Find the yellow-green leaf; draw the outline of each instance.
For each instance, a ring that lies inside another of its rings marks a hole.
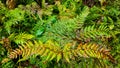
[[[59,61],[62,57],[61,53],[60,52],[57,56],[57,62],[59,62]]]

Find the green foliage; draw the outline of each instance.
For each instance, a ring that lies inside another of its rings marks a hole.
[[[85,20],[85,19],[89,13],[89,8],[88,7],[84,7],[82,12],[80,13],[81,14],[72,19],[70,17],[69,21],[65,19],[59,20],[57,20],[54,24],[52,21],[50,16],[50,19],[48,19],[48,23],[44,25],[48,28],[46,28],[46,32],[44,34],[43,32],[43,36],[40,37],[40,40],[45,41],[49,40],[47,39],[58,41],[56,42],[60,42],[58,43],[62,45],[72,41],[72,38],[75,38],[76,34],[75,33],[76,30],[81,28]],[[62,42],[65,41],[67,42]]]
[[[105,25],[101,25],[97,28],[95,28],[95,25],[84,27],[86,28],[81,29],[80,34],[81,35],[79,35],[81,40],[84,39],[95,39],[95,41],[97,37],[99,40],[100,37],[104,37],[108,38],[111,37],[110,32],[110,31],[107,26],[108,25],[103,24]]]
[[[2,67],[0,68],[13,68],[14,67],[14,63],[11,61],[3,64],[2,63]]]
[[[119,68],[120,66],[120,60],[119,62],[120,56],[119,57],[120,49],[120,34],[120,17],[119,0],[111,1],[112,0],[105,1],[107,0],[53,0],[55,1],[49,0],[24,0],[16,1],[16,5],[14,9],[8,9],[9,7],[5,1],[1,0],[0,1],[0,68],[54,68],[107,68]],[[90,7],[88,7],[84,5],[88,5]]]
[[[11,41],[13,41],[17,44],[22,44],[26,42],[26,41],[31,39],[35,37],[34,36],[30,34],[23,33],[19,33],[18,35],[14,33],[12,34],[8,37]]]
[[[6,22],[3,23],[5,26],[6,31],[10,34],[11,29],[12,25],[13,27],[16,23],[17,25],[20,21],[24,20],[24,15],[25,15],[23,10],[17,9],[17,8],[13,10],[11,10],[8,12],[7,13],[5,16],[5,19],[8,19],[4,21]]]

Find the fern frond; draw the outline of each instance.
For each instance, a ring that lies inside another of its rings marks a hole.
[[[100,58],[106,58],[104,59],[108,58],[109,54],[110,56],[109,50],[102,46],[101,46],[94,44],[90,44],[86,43],[83,45],[78,45],[77,50],[75,51],[80,51],[81,54],[82,54],[82,50],[83,52],[85,54],[80,56],[86,57],[90,57],[89,56],[91,57]]]
[[[80,24],[84,24],[84,23],[86,19],[86,18],[90,12],[88,7],[86,6],[85,6],[80,14],[77,18],[77,22]]]
[[[93,24],[92,26],[88,26],[82,29],[81,28],[80,35],[81,40],[82,39],[86,39],[90,38],[95,39],[99,37],[110,37],[109,29],[108,29],[106,25],[100,25],[97,29]]]
[[[31,34],[23,33],[17,34],[13,33],[9,35],[11,36],[7,37],[12,41],[13,41],[17,44],[22,44],[28,40],[29,40],[33,38],[35,37]]]
[[[22,51],[19,49],[15,49],[14,51],[13,49],[13,53],[12,51],[10,56],[9,54],[9,57],[10,59],[17,58],[17,56],[22,54]]]
[[[46,58],[47,61],[49,58],[50,60],[54,59],[57,54],[57,53],[54,52],[59,52],[57,50],[59,50],[61,48],[54,46],[54,44],[51,43],[49,40],[46,44],[44,44],[43,43],[39,41],[38,43],[37,41],[34,41],[34,43],[30,41],[24,44],[24,45],[18,47],[20,48],[20,50],[17,49],[17,50],[14,50],[13,52],[10,53],[9,58],[15,58],[16,56],[22,53],[22,56],[23,58],[18,61],[26,60],[28,57],[32,55],[41,55],[41,56],[47,56],[47,58]],[[19,51],[20,53],[16,52]],[[53,54],[54,54],[54,55]],[[47,56],[48,55],[48,56]],[[53,56],[52,56],[53,55]],[[52,58],[51,57],[52,57]],[[51,58],[51,59],[50,58]]]
[[[56,58],[58,63],[61,59],[65,59],[67,62],[71,62],[69,61],[73,59],[71,58],[80,57],[89,58],[91,57],[101,59],[108,59],[112,61],[113,63],[114,61],[114,60],[110,54],[109,50],[102,46],[94,44],[90,43],[92,44],[87,43],[78,45],[76,48],[72,48],[72,44],[69,43],[63,46],[65,47],[61,48],[60,46],[55,46],[59,44],[55,43],[51,42],[53,41],[47,41],[46,43],[42,43],[41,41],[36,42],[38,41],[31,42],[33,41],[29,41],[27,42],[21,46],[19,46],[19,49],[17,49],[10,53],[8,57],[12,59],[17,58],[18,55],[22,55],[23,58],[18,61],[18,62],[26,60],[31,56],[34,55],[38,56],[39,54],[42,57],[46,57],[47,62],[49,60],[54,60],[52,59]]]
[[[41,37],[40,40],[44,40],[47,41],[48,39],[52,39],[58,42],[62,45],[63,45],[72,41],[72,39],[76,37],[76,33],[75,35],[76,30],[80,29],[80,27],[81,29],[83,25],[87,16],[89,13],[89,8],[88,7],[84,7],[83,10],[84,11],[81,11],[80,15],[79,15],[72,19],[70,17],[68,21],[68,19],[60,20],[59,20],[54,23],[53,24],[49,23],[45,26],[47,26],[46,30]],[[65,41],[60,41],[63,40]]]

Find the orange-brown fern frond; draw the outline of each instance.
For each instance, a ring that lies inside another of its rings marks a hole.
[[[78,45],[77,49],[73,51],[75,52],[74,53],[76,52],[79,56],[84,57],[90,57],[104,59],[108,59],[113,62],[115,63],[115,61],[111,54],[110,55],[110,50],[101,45],[99,45],[91,43],[90,44],[88,43],[84,43],[86,44],[81,45],[83,44]]]
[[[8,57],[11,59],[17,58],[18,55],[22,55],[22,50],[21,50],[17,48],[18,49],[12,50],[14,51],[10,53]]]

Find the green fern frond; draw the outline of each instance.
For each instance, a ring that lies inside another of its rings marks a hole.
[[[50,24],[52,23],[50,23],[46,25],[47,27],[45,31],[41,37],[40,36],[40,40],[45,40],[46,42],[49,38],[50,39],[54,40],[58,42],[62,45],[63,45],[72,41],[72,38],[75,38],[76,36],[75,32],[76,34],[76,30],[80,29],[80,27],[81,29],[83,25],[87,16],[89,13],[89,8],[88,7],[84,7],[83,10],[84,11],[81,11],[80,15],[79,15],[72,19],[70,17],[68,21],[68,19],[61,20],[55,21],[57,22]],[[65,41],[60,41],[63,40]]]
[[[97,29],[97,27],[94,26],[96,25],[91,25],[93,26],[88,26],[82,29],[81,28],[80,35],[81,40],[82,39],[86,39],[90,38],[95,39],[99,37],[108,37],[106,38],[110,37],[110,33],[109,28],[108,29],[106,25],[100,25]]]
[[[52,60],[56,58],[58,63],[61,59],[65,59],[67,62],[71,62],[69,61],[73,59],[71,58],[80,57],[89,58],[91,57],[101,59],[108,59],[112,61],[112,62],[116,62],[115,61],[110,54],[109,50],[104,47],[99,45],[93,44],[92,43],[90,44],[87,43],[78,45],[76,48],[72,48],[72,44],[69,43],[65,45],[63,46],[65,47],[55,46],[59,44],[55,43],[51,42],[53,41],[47,41],[46,43],[42,43],[41,41],[36,42],[38,41],[31,42],[33,41],[29,41],[27,42],[21,46],[19,46],[19,49],[17,49],[10,53],[8,57],[11,59],[17,58],[18,55],[22,55],[22,60],[21,58],[18,62],[26,60],[31,56],[34,55],[38,56],[39,54],[42,57],[46,57],[46,61]]]
[[[17,34],[13,33],[9,35],[11,36],[7,37],[12,41],[13,41],[17,44],[22,44],[28,40],[29,40],[33,38],[35,37],[31,34],[23,33]]]
[[[85,20],[86,20],[86,18],[90,12],[88,7],[86,6],[85,6],[78,17],[77,18],[77,22],[80,24],[84,24]]]

